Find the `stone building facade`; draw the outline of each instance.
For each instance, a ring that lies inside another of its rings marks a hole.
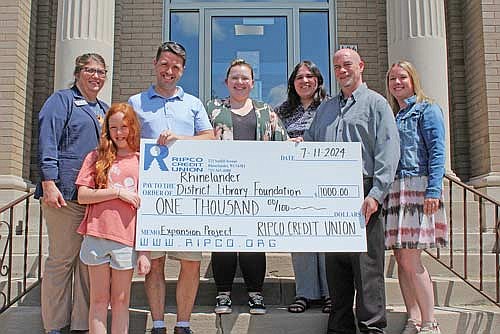
[[[129,96],[147,88],[153,81],[152,58],[159,43],[172,37],[176,27],[173,15],[178,12],[199,17],[198,36],[206,36],[198,44],[204,48],[216,41],[205,32],[211,20],[228,16],[268,16],[275,12],[289,19],[287,72],[301,55],[294,47],[302,28],[301,14],[316,10],[325,13],[328,22],[323,31],[309,37],[321,39],[326,33],[328,60],[339,45],[355,45],[367,64],[363,79],[372,88],[384,94],[385,74],[394,57],[404,57],[419,65],[427,93],[442,105],[448,120],[449,146],[448,170],[463,180],[500,200],[500,0],[376,0],[284,1],[278,0],[261,2],[242,1],[136,0],[3,0],[0,5],[0,198],[3,203],[14,198],[38,181],[37,154],[37,115],[45,99],[53,92],[71,81],[71,63],[82,50],[97,51],[105,54],[111,74],[103,98],[111,102],[126,101]],[[203,100],[210,97],[204,84],[211,82],[204,70],[215,68],[214,61],[204,65],[210,55],[198,54],[197,58],[199,83],[199,95]],[[335,82],[330,71],[331,94],[335,93]],[[64,37],[59,30],[65,27],[69,36]],[[76,34],[86,24],[88,31]],[[68,76],[61,80],[58,71]]]

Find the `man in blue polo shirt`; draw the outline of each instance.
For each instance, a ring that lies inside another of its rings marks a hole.
[[[156,75],[156,84],[151,86],[148,90],[130,97],[129,102],[133,107],[137,114],[141,123],[141,138],[157,139],[158,144],[165,145],[170,142],[179,139],[214,139],[213,130],[202,102],[197,98],[184,92],[182,88],[176,85],[183,73],[186,61],[186,53],[183,46],[175,42],[165,42],[159,46],[153,63]],[[187,334],[192,333],[189,322],[199,284],[201,252],[168,252],[169,258],[180,261],[180,272],[176,290],[177,312],[177,321],[173,334]],[[165,258],[166,252],[152,252],[151,256],[152,260],[151,270],[145,280],[145,288],[149,303],[153,320],[152,334],[166,334],[164,319],[165,297],[166,293],[164,272]]]

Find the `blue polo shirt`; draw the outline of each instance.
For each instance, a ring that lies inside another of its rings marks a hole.
[[[141,125],[141,138],[157,139],[162,131],[169,130],[178,135],[189,136],[193,136],[202,131],[211,130],[212,127],[203,104],[199,99],[183,91],[181,87],[177,86],[177,92],[174,96],[167,98],[160,95],[156,92],[153,84],[148,90],[135,95],[129,98],[128,103],[133,107],[137,114]]]

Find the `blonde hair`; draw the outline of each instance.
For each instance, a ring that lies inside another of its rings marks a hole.
[[[392,69],[396,66],[400,67],[407,72],[412,82],[413,86],[414,93],[416,96],[416,102],[418,103],[426,101],[428,102],[432,102],[432,99],[427,96],[424,92],[421,85],[419,76],[417,71],[414,65],[408,61],[402,60],[391,65],[386,75],[386,96],[389,103],[394,112],[397,113],[400,109],[399,105],[396,98],[390,93],[389,86],[389,76]]]

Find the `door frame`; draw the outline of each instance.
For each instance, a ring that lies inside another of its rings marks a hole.
[[[204,41],[203,49],[208,56],[200,57],[200,68],[206,69],[204,73],[203,85],[200,86],[200,91],[203,97],[207,100],[211,98],[212,84],[212,17],[274,17],[278,16],[282,17],[286,17],[287,49],[287,68],[285,78],[285,85],[288,78],[288,75],[293,68],[295,56],[294,51],[296,49],[294,43],[294,29],[293,8],[282,9],[277,8],[255,9],[245,9],[243,16],[241,9],[206,9],[204,12],[204,20],[203,30],[205,35],[203,39]]]
[[[170,11],[181,12],[199,12],[199,73],[198,82],[200,99],[205,102],[211,95],[211,69],[207,72],[207,59],[201,55],[211,50],[207,45],[211,44],[211,39],[206,38],[211,36],[211,30],[207,32],[207,19],[211,17],[205,13],[208,11],[218,11],[217,15],[241,16],[237,13],[263,16],[277,14],[282,16],[285,11],[287,16],[288,54],[288,67],[289,73],[300,59],[300,30],[299,15],[301,11],[328,11],[329,55],[329,61],[338,48],[337,17],[336,0],[329,0],[320,2],[312,1],[292,1],[280,0],[265,2],[246,2],[235,0],[218,1],[214,2],[199,0],[163,0],[163,19],[162,40],[170,40]],[[330,94],[335,95],[339,90],[335,78],[333,68],[330,63]],[[208,25],[210,29],[210,20]]]

